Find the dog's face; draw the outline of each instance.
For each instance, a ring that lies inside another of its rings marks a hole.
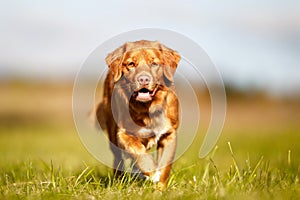
[[[113,73],[115,82],[123,82],[120,84],[128,86],[126,88],[132,95],[135,100],[141,102],[149,102],[154,98],[158,90],[159,90],[163,87],[169,86],[173,81],[173,76],[177,67],[180,57],[178,53],[164,46],[157,42],[145,41],[139,41],[137,42],[127,43],[115,51],[106,58],[108,64]]]
[[[157,90],[160,86],[164,84],[164,73],[163,58],[161,53],[156,49],[137,49],[139,50],[134,50],[126,53],[122,63],[124,80],[125,78],[131,86],[133,92],[133,97],[138,101],[144,102],[151,101],[155,95]]]

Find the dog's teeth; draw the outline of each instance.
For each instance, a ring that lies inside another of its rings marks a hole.
[[[141,92],[143,93],[139,93],[140,96],[149,96],[149,92],[145,93]]]

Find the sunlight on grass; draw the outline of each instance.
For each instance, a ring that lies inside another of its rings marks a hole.
[[[0,199],[299,199],[300,193],[299,173],[300,167],[300,130],[297,118],[299,109],[298,105],[268,103],[267,101],[248,105],[240,101],[229,106],[227,123],[215,149],[204,159],[199,159],[198,155],[205,129],[201,129],[189,149],[174,163],[167,187],[163,191],[152,183],[126,173],[119,179],[115,178],[111,169],[103,165],[87,152],[80,140],[72,122],[71,107],[66,107],[69,103],[71,94],[68,87],[64,89],[60,89],[57,95],[61,98],[52,101],[48,92],[37,90],[33,102],[30,95],[17,99],[20,94],[16,91],[12,91],[10,96],[4,96],[0,101],[3,106],[0,110]],[[109,152],[109,148],[101,147],[103,152]],[[23,89],[19,91],[23,95],[27,93]],[[263,109],[265,118],[260,116]],[[56,92],[55,88],[51,88],[51,92]],[[7,106],[12,101],[16,104]]]
[[[0,183],[1,183],[0,194],[4,197],[17,197],[19,198],[31,196],[33,198],[57,198],[100,199],[128,198],[133,199],[137,198],[150,199],[170,199],[174,198],[187,199],[207,199],[214,198],[229,199],[233,198],[254,199],[260,198],[275,199],[288,199],[297,197],[300,192],[300,187],[297,169],[288,166],[288,164],[283,168],[271,167],[268,162],[262,158],[256,163],[250,164],[250,160],[245,161],[247,164],[245,168],[239,167],[233,159],[231,168],[224,170],[219,170],[214,161],[213,154],[209,157],[200,161],[190,167],[186,167],[178,170],[178,163],[172,174],[170,182],[167,188],[163,191],[157,191],[152,183],[131,176],[125,173],[123,177],[116,180],[108,170],[103,171],[100,166],[90,166],[83,164],[75,169],[69,171],[59,165],[55,165],[52,161],[48,163],[40,161],[36,163],[29,161],[14,166],[14,168],[6,168],[1,170]],[[227,153],[232,156],[232,151]]]

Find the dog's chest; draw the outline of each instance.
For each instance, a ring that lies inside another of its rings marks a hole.
[[[140,138],[147,138],[149,139],[147,147],[147,149],[151,148],[153,145],[157,144],[157,143],[163,134],[164,135],[170,128],[170,124],[166,117],[164,112],[160,112],[159,114],[156,114],[150,117],[150,122],[148,126],[140,128],[137,133],[137,136]]]

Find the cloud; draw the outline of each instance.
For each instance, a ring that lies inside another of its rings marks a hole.
[[[233,1],[220,2],[216,3],[209,1],[165,1],[126,1],[116,0],[104,3],[100,1],[85,2],[73,1],[52,1],[22,2],[13,0],[0,3],[0,22],[1,26],[0,39],[0,62],[1,72],[8,75],[17,74],[21,76],[29,76],[38,77],[42,75],[46,77],[75,75],[81,64],[91,51],[104,41],[117,34],[134,29],[148,27],[165,28],[180,32],[195,40],[207,50],[209,55],[217,64],[225,78],[242,85],[248,82],[261,83],[264,87],[266,80],[274,87],[278,82],[298,84],[297,81],[289,80],[289,74],[297,74],[300,63],[298,54],[300,49],[299,37],[300,29],[300,16],[299,12],[300,4],[294,1],[245,1],[241,2]],[[282,78],[275,74],[282,74]],[[273,73],[274,75],[266,76]]]

